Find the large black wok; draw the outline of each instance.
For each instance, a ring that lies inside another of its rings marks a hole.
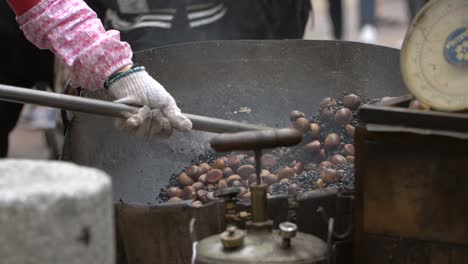
[[[394,96],[405,94],[406,90],[401,80],[399,66],[399,50],[357,43],[326,41],[221,41],[170,46],[141,52],[135,55],[135,61],[144,66],[159,82],[163,84],[176,99],[179,106],[184,112],[280,127],[289,126],[288,115],[290,110],[296,109],[306,112],[316,111],[319,100],[325,96],[335,96],[345,92],[351,92],[368,97]],[[149,142],[133,139],[119,133],[114,129],[111,119],[83,114],[76,117],[69,133],[68,158],[75,162],[103,169],[113,177],[115,199],[122,199],[127,202],[144,204],[153,203],[160,189],[165,187],[171,174],[177,172],[189,165],[190,161],[205,150],[210,134],[198,132],[190,134],[178,134],[169,140]],[[248,113],[238,112],[243,107],[249,107],[252,111]]]
[[[150,73],[170,91],[184,112],[278,127],[289,126],[288,111],[295,109],[307,112],[316,111],[320,99],[326,96],[336,96],[344,92],[350,92],[367,97],[399,96],[407,93],[400,75],[399,50],[384,47],[348,42],[288,40],[284,41],[222,41],[176,45],[140,52],[135,55],[135,61],[145,66]],[[72,121],[64,150],[64,158],[80,164],[96,167],[109,173],[113,179],[115,201],[124,201],[117,204],[117,219],[118,233],[127,262],[144,263],[144,257],[160,263],[175,263],[188,261],[190,246],[187,231],[190,216],[203,214],[204,207],[197,210],[178,205],[153,205],[160,190],[166,186],[172,173],[180,172],[195,158],[209,147],[207,143],[213,134],[198,132],[187,134],[177,134],[166,141],[155,140],[151,142],[131,138],[118,132],[114,127],[111,119],[79,113]],[[219,220],[203,218],[198,223],[199,229],[205,230],[205,235],[219,229]],[[151,242],[147,249],[131,247],[136,240],[144,241],[145,237]],[[243,107],[250,107],[251,113],[238,112]],[[134,227],[133,232],[121,227],[125,225]],[[211,208],[208,214],[214,214]]]

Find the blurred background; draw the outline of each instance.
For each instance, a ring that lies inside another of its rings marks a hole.
[[[424,0],[312,0],[313,9],[310,15],[303,39],[323,39],[327,40],[338,39],[371,43],[400,49],[405,34],[412,17],[423,4]],[[10,146],[7,157],[16,158],[43,159],[54,158],[59,150],[62,138],[61,128],[54,125],[54,119],[59,119],[57,111],[46,108],[31,106],[27,106],[23,108],[20,120],[10,137]]]

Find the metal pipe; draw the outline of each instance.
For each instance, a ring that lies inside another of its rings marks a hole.
[[[41,91],[0,84],[0,100],[22,103],[28,103],[51,107],[66,110],[113,117],[124,118],[122,112],[132,112],[137,111],[138,107],[107,101],[81,97]],[[270,129],[272,128],[250,124],[202,116],[184,113],[184,115],[192,121],[194,130],[216,133],[231,133],[245,131]]]
[[[250,186],[252,206],[251,208],[252,216],[252,221],[254,224],[259,223],[264,223],[268,221],[267,202],[267,188],[266,184],[262,183],[258,186],[256,182]]]
[[[255,159],[256,181],[257,185],[260,186],[261,182],[261,177],[262,165],[261,167],[262,150],[260,149],[255,149]]]

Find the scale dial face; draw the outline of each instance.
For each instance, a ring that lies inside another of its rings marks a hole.
[[[468,109],[468,0],[432,0],[420,11],[413,21],[403,44],[401,56],[401,67],[403,79],[409,90],[420,100],[435,109],[446,111],[454,111]]]

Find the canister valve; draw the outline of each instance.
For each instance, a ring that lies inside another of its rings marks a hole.
[[[282,247],[285,248],[290,248],[291,246],[291,239],[295,237],[296,235],[297,229],[297,225],[293,223],[289,222],[284,222],[279,224],[279,234],[282,238]]]

